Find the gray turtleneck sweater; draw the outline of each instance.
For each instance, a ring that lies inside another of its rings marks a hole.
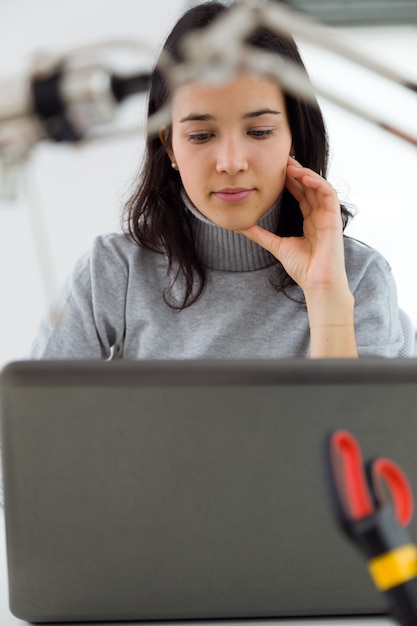
[[[243,236],[218,227],[200,214],[194,207],[188,206],[192,216],[194,233],[200,255],[207,268],[207,286],[203,295],[196,303],[181,311],[169,307],[163,300],[163,292],[172,284],[172,276],[168,276],[166,257],[138,246],[121,234],[111,234],[98,237],[89,253],[80,259],[63,292],[58,315],[52,315],[44,320],[32,349],[31,357],[57,359],[107,358],[111,355],[128,359],[244,358],[272,358],[309,357],[309,324],[302,291],[296,286],[283,293],[273,288],[270,279],[277,267],[277,262],[269,253]],[[345,237],[346,266],[350,287],[355,299],[355,322],[357,341],[360,355],[395,357],[399,355],[404,341],[400,324],[395,285],[388,264],[379,253],[355,240]],[[273,232],[279,209],[276,205],[258,223]],[[182,290],[178,283],[172,290],[181,299]]]

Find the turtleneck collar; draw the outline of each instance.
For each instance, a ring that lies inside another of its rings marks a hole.
[[[196,246],[202,261],[208,268],[216,270],[241,272],[258,270],[276,263],[275,257],[270,253],[257,244],[249,240],[245,236],[223,228],[217,225],[202,214],[191,202],[188,196],[183,191],[183,200],[191,215],[191,222]],[[280,198],[260,219],[257,223],[262,227],[272,232],[276,231],[280,207]]]

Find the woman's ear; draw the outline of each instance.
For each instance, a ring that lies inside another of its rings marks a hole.
[[[159,137],[162,144],[166,144],[169,138],[169,128],[165,127],[159,130]],[[168,155],[171,160],[171,161],[175,161],[174,155],[173,151],[171,147],[167,147],[166,150]]]
[[[159,133],[159,137],[162,144],[165,144],[168,139],[169,135],[169,129],[166,127],[164,127],[160,129]]]

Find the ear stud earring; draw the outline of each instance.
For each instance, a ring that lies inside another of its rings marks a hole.
[[[176,162],[171,162],[171,167],[176,171],[178,171],[178,166]]]

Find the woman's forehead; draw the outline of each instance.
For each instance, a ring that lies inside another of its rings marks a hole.
[[[177,88],[174,94],[172,104],[174,115],[189,115],[191,111],[202,115],[209,114],[211,110],[217,110],[223,107],[232,108],[239,110],[265,109],[269,108],[274,111],[277,107],[281,109],[285,107],[285,96],[278,84],[269,78],[252,74],[237,75],[226,82],[218,83],[191,82]]]

